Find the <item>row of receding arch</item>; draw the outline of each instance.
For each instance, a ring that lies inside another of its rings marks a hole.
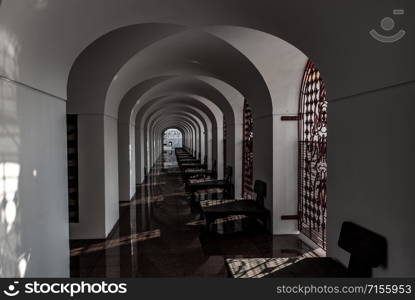
[[[254,177],[264,180],[268,187],[266,206],[272,210],[273,233],[292,233],[298,231],[295,221],[280,222],[280,215],[295,213],[297,206],[297,183],[296,152],[298,135],[296,122],[281,122],[281,116],[297,114],[300,87],[307,58],[301,51],[279,38],[253,29],[231,26],[215,26],[196,30],[169,24],[140,24],[115,30],[96,40],[79,55],[70,72],[68,84],[68,113],[78,115],[79,140],[80,214],[79,223],[71,225],[72,238],[98,238],[107,235],[118,218],[118,200],[128,201],[134,195],[136,184],[141,182],[160,154],[162,141],[161,134],[166,128],[175,127],[181,130],[184,135],[185,145],[195,151],[195,155],[208,158],[208,167],[212,167],[213,162],[217,162],[218,178],[223,177],[223,164],[233,166],[235,191],[241,191],[243,103],[246,99],[251,106],[254,122]],[[98,213],[91,219],[86,212],[92,208]],[[223,140],[226,140],[226,162],[223,161]],[[223,137],[223,119],[227,124],[227,137]],[[82,161],[87,162],[87,167],[83,167]]]

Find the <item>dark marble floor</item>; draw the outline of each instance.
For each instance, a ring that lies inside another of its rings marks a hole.
[[[226,258],[275,257],[287,257],[300,255],[311,250],[297,236],[271,236],[256,220],[246,219],[220,223],[213,226],[211,234],[203,233],[203,225],[197,205],[191,205],[178,169],[174,153],[168,152],[148,177],[145,183],[137,186],[137,196],[133,201],[120,203],[120,220],[106,240],[93,240],[71,241],[71,277],[228,277],[224,262]],[[200,197],[218,198],[220,194],[200,195]]]

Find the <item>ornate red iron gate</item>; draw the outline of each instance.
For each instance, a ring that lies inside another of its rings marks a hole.
[[[299,168],[298,190],[299,196],[298,210],[299,218],[299,230],[322,248],[326,250],[326,221],[327,217],[326,206],[327,197],[326,192],[327,170],[327,104],[325,87],[319,71],[313,62],[309,61],[306,67],[300,92],[299,115],[299,142],[298,146],[299,156],[299,160],[298,164]]]

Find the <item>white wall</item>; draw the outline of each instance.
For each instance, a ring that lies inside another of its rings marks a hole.
[[[145,177],[144,167],[145,165],[145,158],[144,151],[146,146],[144,143],[144,129],[137,126],[135,128],[135,142],[136,156],[135,160],[136,178],[137,183],[141,183],[144,181]]]
[[[413,117],[415,93],[415,83],[413,83],[354,96],[337,101],[333,98],[328,107],[328,209],[328,254],[340,258],[346,263],[348,255],[336,245],[342,222],[352,221],[384,236],[388,243],[388,264],[386,269],[376,269],[375,276],[394,277],[415,277],[415,242],[413,238],[415,226],[414,172],[415,163],[414,152],[415,146]]]
[[[128,123],[123,123],[119,122],[118,125],[118,151],[117,151],[120,155],[118,164],[119,179],[118,177],[119,185],[119,197],[120,201],[128,201],[132,199],[135,194],[136,189],[136,180],[135,155],[131,155],[135,153],[135,127]]]
[[[255,66],[260,72],[265,82],[272,100],[272,109],[266,110],[267,104],[265,99],[259,99],[253,95],[245,95],[253,111],[254,123],[254,180],[259,179],[267,182],[267,195],[265,203],[272,213],[272,234],[289,234],[298,233],[296,221],[292,220],[281,220],[281,216],[296,214],[297,206],[297,143],[298,139],[297,128],[297,122],[281,122],[281,115],[298,115],[299,92],[307,57],[301,51],[285,41],[274,36],[250,29],[228,26],[210,27],[208,31],[224,39],[244,54]],[[263,47],[252,47],[260,43]]]
[[[118,202],[118,169],[117,128],[117,120],[108,116],[98,115],[80,114],[78,117],[78,156],[80,221],[77,223],[70,223],[70,233],[71,239],[94,239],[105,238],[118,220],[119,207]]]
[[[67,180],[66,134],[66,105],[64,100],[56,98],[15,83],[9,82],[0,77],[0,234],[0,277],[69,277],[69,246]],[[26,260],[27,264],[25,273],[23,267]]]
[[[273,209],[274,229],[274,234],[292,234],[298,232],[298,220],[282,220],[280,216],[289,215],[298,215],[298,183],[296,179],[298,178],[298,125],[297,121],[282,121],[280,116],[287,115],[297,115],[298,112],[294,111],[291,114],[287,113],[275,115],[273,119],[274,135],[273,147],[274,151],[274,181],[275,185],[274,193],[275,196]]]
[[[134,134],[130,131],[130,127],[128,123],[120,123],[119,121],[118,128],[118,152],[124,156],[123,159],[120,159],[118,168],[119,176],[119,197],[120,201],[128,201],[131,199],[130,192],[131,194],[130,187],[130,168],[131,164],[128,155],[130,147],[130,135]]]
[[[136,183],[137,185],[136,178],[136,165],[135,163],[136,159],[135,154],[136,153],[135,146],[136,146],[135,141],[135,126],[134,124],[130,124],[129,133],[129,147],[130,147],[129,151],[130,171],[130,175],[129,179],[130,183],[130,199],[135,195],[136,191]],[[119,182],[121,182],[120,179]]]
[[[105,238],[105,225],[104,221],[105,211],[105,183],[104,152],[104,141],[103,137],[104,123],[103,118],[98,115],[78,115],[78,165],[79,199],[79,223],[70,223],[70,235],[71,239],[82,239]]]
[[[118,138],[117,134],[118,130],[118,121],[112,117],[104,116],[104,130],[105,134],[104,138],[105,160],[105,236],[107,236],[110,232],[118,220],[119,216],[119,191],[118,168]]]

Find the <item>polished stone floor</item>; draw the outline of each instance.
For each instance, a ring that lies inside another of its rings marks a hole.
[[[93,240],[71,241],[71,277],[229,277],[224,260],[229,258],[284,257],[298,256],[311,250],[297,236],[271,236],[257,221],[250,219],[244,219],[218,223],[214,225],[210,233],[205,233],[197,204],[192,206],[184,187],[174,154],[169,150],[147,178],[146,182],[137,186],[137,195],[133,201],[120,203],[120,220],[106,240]],[[220,198],[221,194],[208,194],[198,196],[210,199]]]

